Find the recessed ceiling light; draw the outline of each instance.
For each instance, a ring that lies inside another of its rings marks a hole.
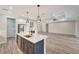
[[[11,6],[8,8],[11,10],[14,8]]]

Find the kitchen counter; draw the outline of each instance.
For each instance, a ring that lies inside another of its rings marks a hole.
[[[19,33],[18,33],[16,34],[20,36],[25,39],[26,39],[31,42],[34,43],[36,43],[42,40],[44,40],[48,37],[45,35],[40,34],[32,35],[34,36],[27,38],[29,37],[25,37],[25,34],[21,33],[23,34]]]

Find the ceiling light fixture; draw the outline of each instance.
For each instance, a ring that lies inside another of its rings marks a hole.
[[[37,20],[39,22],[41,22],[41,18],[39,14],[39,9],[40,5],[37,5],[38,9],[38,13]]]
[[[26,23],[29,23],[28,15],[29,13],[27,10],[26,14],[27,12],[27,16]]]

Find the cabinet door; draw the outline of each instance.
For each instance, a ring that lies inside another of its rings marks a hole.
[[[20,48],[22,52],[23,50],[23,40],[25,39],[21,38]]]
[[[28,47],[27,49],[28,43],[28,42],[25,38],[23,44],[24,45],[23,49],[23,53],[27,54],[28,52],[27,53],[28,49],[27,51]]]
[[[21,40],[21,37],[17,35],[17,44],[20,49]]]
[[[18,46],[18,34],[16,37],[16,42]]]
[[[18,46],[20,49],[20,39],[21,39],[18,35]]]
[[[27,46],[28,50],[28,54],[33,54],[34,53],[33,44],[30,42],[28,42],[28,48]]]

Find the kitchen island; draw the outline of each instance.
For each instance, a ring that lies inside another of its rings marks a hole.
[[[26,36],[23,32],[22,34],[20,33],[15,34],[17,35],[17,37],[16,41],[19,49],[25,54],[42,54],[46,53],[46,40],[47,36],[40,34],[36,34],[30,37],[26,37]]]

